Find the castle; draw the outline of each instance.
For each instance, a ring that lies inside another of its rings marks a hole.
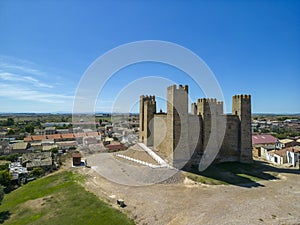
[[[176,168],[180,168],[187,166],[197,165],[201,160],[215,162],[222,162],[235,161],[247,163],[252,161],[251,117],[251,95],[236,95],[232,97],[232,114],[223,114],[223,102],[206,98],[198,99],[197,103],[192,103],[191,108],[191,113],[188,113],[188,86],[174,85],[167,88],[167,112],[156,112],[156,103],[155,96],[140,96],[140,109],[139,120],[140,124],[139,137],[139,141],[151,147]]]

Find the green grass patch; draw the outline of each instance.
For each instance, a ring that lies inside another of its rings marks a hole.
[[[14,191],[6,195],[0,207],[0,223],[4,222],[4,224],[38,224],[56,225],[65,224],[130,224],[134,224],[134,222],[126,215],[97,198],[94,194],[86,191],[79,183],[84,181],[85,178],[81,175],[69,172],[62,172],[39,179],[29,183]]]

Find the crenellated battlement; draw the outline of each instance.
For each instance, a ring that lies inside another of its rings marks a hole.
[[[150,101],[150,103],[156,102],[155,101],[155,95],[148,95],[150,96],[146,95],[147,96],[141,95],[140,97],[140,101],[141,100],[145,102],[146,101]]]
[[[200,98],[202,99],[198,99],[197,102],[200,103],[210,103],[223,104],[223,102],[221,101],[217,101],[217,99],[215,98]]]
[[[181,85],[177,86],[178,85],[171,85],[173,86],[169,86],[168,89],[169,90],[183,90],[187,92],[188,94],[188,85],[183,85],[185,86]]]
[[[234,94],[233,99],[251,99],[251,95],[245,94],[240,94],[239,95],[235,95]]]

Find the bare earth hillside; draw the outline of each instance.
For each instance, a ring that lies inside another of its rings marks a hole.
[[[136,179],[130,175],[137,176],[129,170],[133,167],[127,167],[126,164],[120,164],[116,158],[109,154],[100,154],[95,157],[95,155],[89,157],[89,162],[97,163],[97,167],[87,168],[76,168],[76,171],[87,175],[87,179],[85,185],[86,189],[94,193],[101,198],[105,198],[117,207],[116,203],[116,199],[123,198],[127,206],[124,210],[139,224],[206,224],[300,224],[300,175],[298,171],[290,172],[280,172],[277,180],[259,181],[256,186],[250,185],[245,185],[241,186],[233,185],[205,185],[193,182],[187,179],[179,179],[175,182],[140,186],[134,186],[122,185],[111,181],[98,174],[110,167],[113,171],[113,175],[121,177],[115,177],[115,181],[124,177],[123,181],[126,182],[131,179]],[[136,170],[145,169],[145,166],[135,166]],[[112,168],[111,162],[115,162]],[[96,162],[92,161],[96,158]]]

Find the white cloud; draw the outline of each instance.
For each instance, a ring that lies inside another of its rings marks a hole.
[[[6,71],[12,71],[16,72],[25,73],[38,76],[45,76],[46,74],[38,69],[33,67],[36,67],[36,64],[32,62],[25,60],[13,57],[11,57],[0,55],[0,68]]]
[[[50,93],[36,90],[32,90],[12,84],[0,84],[0,97],[13,98],[11,99],[23,100],[34,101],[43,103],[60,104],[71,103],[69,102],[73,100],[73,96],[69,95]]]
[[[8,72],[0,72],[0,79],[8,81],[19,82],[25,82],[30,83],[37,87],[40,87],[53,88],[53,86],[39,81],[39,80],[30,76],[23,76],[16,74],[15,74]]]
[[[0,62],[0,68],[7,70],[11,70],[23,72],[36,75],[43,75],[45,74],[40,71],[36,69],[29,68],[24,66],[19,66],[6,63],[2,62]]]
[[[10,106],[9,99],[15,101],[20,101],[20,105],[25,106],[26,108],[20,109],[22,111],[27,111],[27,109],[34,105],[36,109],[37,108],[45,108],[46,105],[51,108],[55,109],[57,108],[69,110],[72,104],[73,100],[73,96],[69,94],[65,94],[66,90],[58,87],[59,86],[55,83],[56,77],[54,76],[48,76],[47,73],[38,69],[37,68],[36,64],[25,60],[0,55],[0,96],[1,100],[8,100],[5,106],[9,108],[15,108]],[[24,105],[24,101],[29,102]]]

